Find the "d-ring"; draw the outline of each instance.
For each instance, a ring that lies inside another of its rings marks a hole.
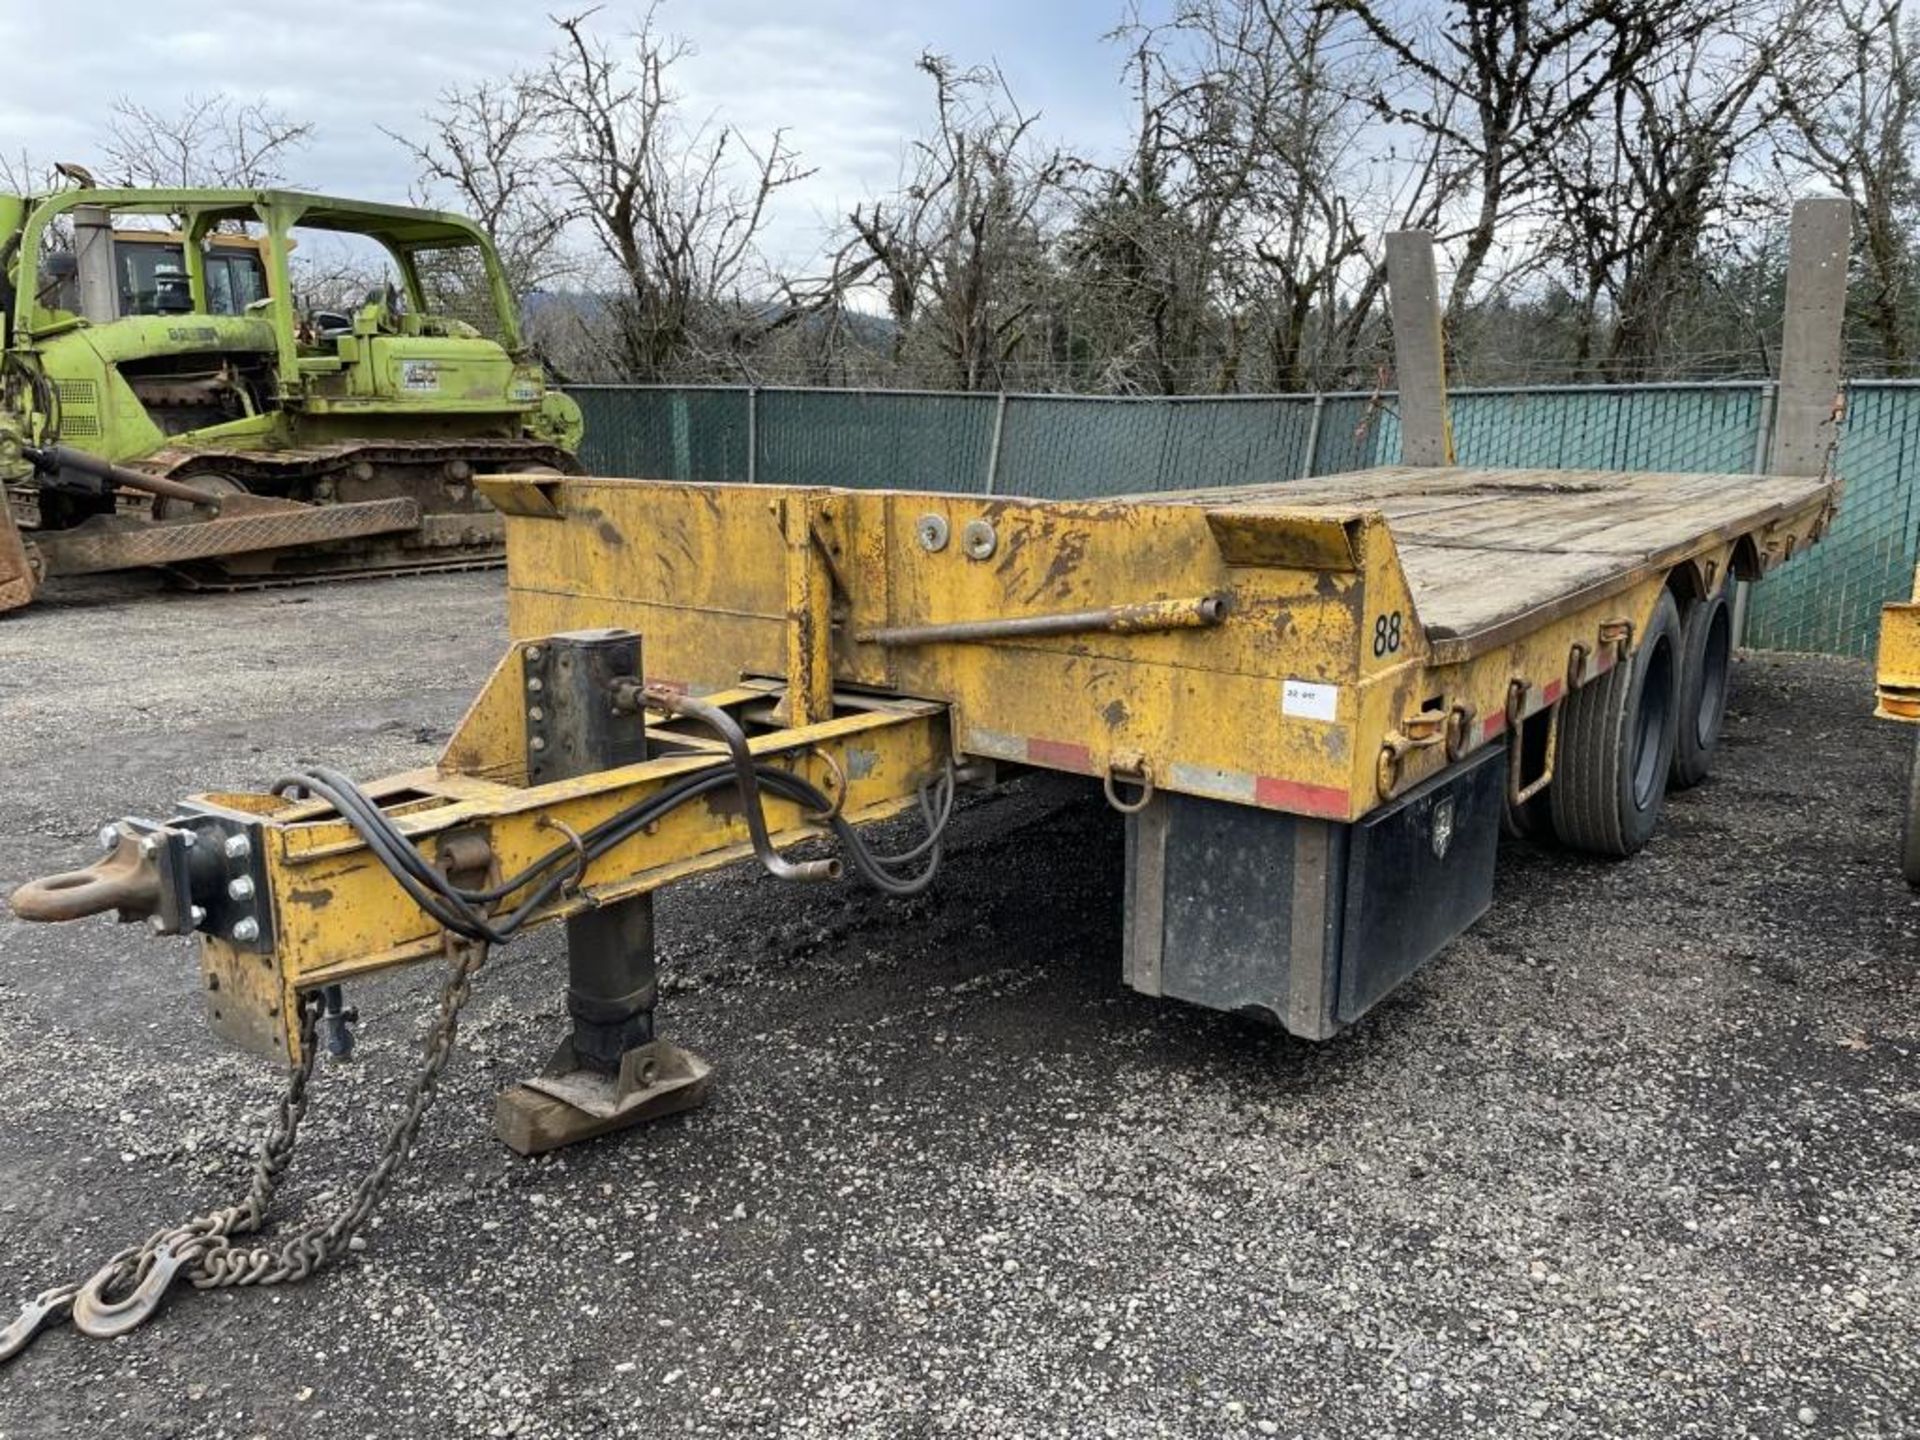
[[[572,828],[549,814],[542,817],[539,823],[542,827],[558,831],[572,844],[577,857],[571,876],[563,883],[562,894],[576,894],[590,862],[581,836]]]
[[[832,804],[824,811],[811,811],[805,813],[823,823],[837,819],[843,812],[848,790],[848,779],[842,766],[831,752],[815,746],[811,748],[811,753],[826,765],[834,781],[828,791]]]
[[[1126,782],[1136,785],[1139,790],[1138,800],[1128,803],[1120,799],[1115,786],[1116,779],[1121,778],[1116,770],[1109,768],[1103,774],[1103,787],[1106,799],[1113,809],[1125,816],[1141,812],[1153,798],[1155,789],[1150,771],[1143,766],[1138,772],[1124,776]]]

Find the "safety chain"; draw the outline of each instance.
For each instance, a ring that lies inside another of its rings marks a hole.
[[[21,1353],[43,1328],[64,1316],[83,1334],[106,1340],[129,1332],[151,1317],[176,1279],[184,1277],[197,1289],[277,1285],[303,1279],[344,1252],[384,1198],[407,1159],[454,1048],[460,1012],[470,995],[472,977],[485,961],[488,946],[449,939],[450,972],[439,998],[437,1017],[404,1114],[391,1129],[374,1166],[359,1180],[347,1204],[329,1219],[317,1220],[270,1244],[237,1245],[233,1238],[257,1231],[265,1221],[282,1176],[290,1163],[307,1105],[322,999],[319,989],[302,994],[299,1004],[300,1061],[292,1066],[274,1118],[260,1144],[246,1196],[240,1203],[203,1214],[118,1253],[82,1284],[53,1287],[28,1302],[15,1322],[0,1330],[0,1364]]]

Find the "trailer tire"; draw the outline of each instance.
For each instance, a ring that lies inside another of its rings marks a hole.
[[[1722,729],[1732,680],[1732,615],[1725,586],[1709,597],[1689,603],[1681,623],[1680,666],[1681,679],[1676,742],[1669,781],[1676,788],[1689,788],[1707,777]]]
[[[1672,595],[1662,592],[1630,663],[1617,665],[1562,700],[1561,728],[1553,782],[1548,788],[1555,831],[1568,847],[1610,857],[1630,857],[1646,844],[1660,817],[1677,737],[1680,690],[1680,621]]]

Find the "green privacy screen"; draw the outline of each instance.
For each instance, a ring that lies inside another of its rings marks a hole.
[[[591,473],[656,478],[917,489],[1052,498],[1081,498],[1284,480],[1396,463],[1400,444],[1392,394],[1161,399],[695,387],[588,386],[571,388],[588,424],[582,459]],[[1870,655],[1881,600],[1907,596],[1916,556],[1911,494],[1920,465],[1920,383],[1860,382],[1851,387],[1838,464],[1845,485],[1839,517],[1826,540],[1754,589],[1747,643],[1767,648]],[[1465,391],[1450,397],[1456,450],[1462,464],[1681,471],[1764,470],[1770,387],[1756,383]]]

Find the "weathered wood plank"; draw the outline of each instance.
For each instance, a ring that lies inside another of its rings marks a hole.
[[[1741,533],[1819,501],[1825,487],[1815,478],[1779,476],[1398,466],[1290,482],[1128,497],[1141,503],[1192,505],[1227,513],[1332,516],[1383,515],[1393,531],[1421,618],[1431,634],[1457,641],[1482,636],[1609,583],[1677,562],[1693,548]]]

